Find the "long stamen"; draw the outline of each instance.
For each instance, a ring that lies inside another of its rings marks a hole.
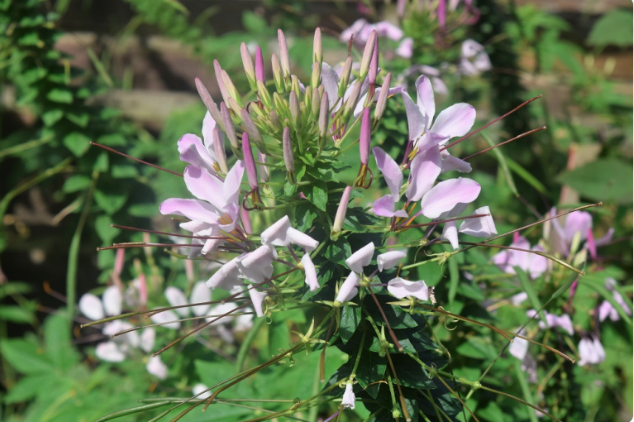
[[[110,227],[126,230],[143,232],[153,234],[163,235],[177,237],[208,240],[206,239],[226,239],[221,236],[202,236],[188,235],[175,233],[165,232],[139,228],[134,227],[111,224]]]
[[[98,147],[108,151],[122,156],[127,158],[149,166],[166,172],[178,176],[183,177],[183,174],[170,170],[164,168],[159,166],[142,160],[131,156],[101,144],[96,143],[91,141],[90,144]]]
[[[127,242],[125,243],[119,243],[112,246],[102,247],[98,247],[97,251],[109,250],[113,249],[132,248],[158,247],[203,247],[203,244],[181,244],[159,243],[131,242]]]
[[[534,133],[547,129],[544,125],[543,127],[534,129],[521,134],[515,137],[482,150],[466,157],[462,159],[464,162],[474,157],[504,145]]]
[[[542,97],[541,94],[528,100],[524,102],[512,110],[501,116],[495,119],[483,126],[479,128],[474,131],[469,133],[463,137],[441,148],[440,151],[443,151],[459,143],[477,133],[508,116],[518,110],[530,103]]]

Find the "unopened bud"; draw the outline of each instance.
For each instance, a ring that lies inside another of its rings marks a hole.
[[[284,116],[288,114],[289,112],[288,106],[288,102],[283,98],[276,91],[273,95],[273,101],[274,107],[279,117],[279,115]]]
[[[224,102],[228,104],[229,102],[229,98],[231,97],[226,87],[222,77],[222,69],[218,61],[214,60],[213,64],[214,64],[215,75],[216,77],[217,83],[221,92]]]
[[[318,26],[315,31],[313,47],[313,62],[318,63],[320,68],[323,60],[322,39],[321,31]]]
[[[360,148],[360,161],[362,165],[368,165],[368,162],[370,150],[371,127],[370,116],[370,108],[364,108],[363,115],[361,124],[360,135],[360,140],[359,144]]]
[[[326,92],[324,92],[321,98],[321,103],[320,107],[318,127],[319,129],[319,135],[322,140],[326,137],[328,130],[328,126],[330,115],[328,96]]]
[[[270,114],[270,122],[273,127],[276,131],[280,131],[282,128],[281,122],[278,115],[277,115],[275,111],[271,111]]]
[[[257,102],[252,102],[248,104],[249,111],[254,113],[256,117],[261,118],[265,118],[265,115],[262,109]]]
[[[257,82],[258,99],[266,106],[271,108],[271,98],[267,88],[266,89],[265,83],[259,80]]]
[[[370,62],[374,53],[375,45],[377,41],[377,31],[373,30],[370,35],[366,44],[362,58],[360,66],[360,79],[363,80],[366,76],[369,70]]]
[[[373,53],[370,64],[369,69],[369,83],[372,85],[375,85],[378,72],[379,56],[379,41],[377,37],[374,47]]]
[[[375,124],[378,124],[382,118],[384,112],[386,107],[387,101],[389,94],[391,78],[391,73],[389,73],[385,76],[383,84],[379,93],[374,113],[374,120]]]
[[[334,222],[331,236],[341,232],[345,218],[352,189],[352,186],[347,186],[344,190],[336,213]]]
[[[220,105],[221,111],[222,120],[226,134],[231,146],[235,150],[239,150],[239,145],[234,125],[229,111],[226,106],[224,102]]]
[[[258,155],[258,162],[263,164],[258,164],[259,170],[260,180],[264,183],[268,182],[270,179],[270,172],[269,167],[265,164],[267,164],[267,158],[266,154],[262,153],[261,151],[257,150],[258,152],[257,157]]]
[[[263,140],[261,135],[251,116],[246,109],[241,109],[241,115],[246,131],[253,142],[257,147],[263,150],[267,150],[263,145]]]
[[[234,99],[241,108],[243,105],[241,97],[239,93],[235,87],[229,76],[225,70],[222,70],[221,73],[224,84],[228,93],[229,93],[230,97]]]
[[[301,95],[301,91],[298,78],[294,75],[292,75],[291,78],[291,90],[296,93],[296,94],[299,99]]]
[[[405,11],[408,0],[397,0],[397,17],[398,15],[399,19],[403,19],[404,15],[405,15]]]
[[[239,116],[241,113],[242,108],[233,98],[229,97],[229,99],[227,103],[229,108],[237,115]]]
[[[311,80],[311,86],[315,89],[319,84],[321,73],[321,64],[316,62],[317,63],[313,63],[312,67]]]
[[[320,93],[319,89],[315,89],[312,94],[311,103],[311,110],[312,116],[316,116],[315,117],[319,115],[321,99]]]
[[[290,174],[293,174],[295,170],[293,148],[290,133],[290,129],[287,127],[285,127],[283,133],[283,155],[285,166],[287,170]]]
[[[250,53],[245,43],[243,41],[240,48],[242,61],[244,69],[250,86],[253,91],[257,90],[256,81],[255,71]]]
[[[348,87],[348,85],[350,78],[352,66],[352,59],[349,55],[344,64],[342,70],[339,87],[338,92],[338,97],[342,98],[344,96],[345,92]]]
[[[290,68],[290,64],[288,48],[286,39],[282,30],[278,28],[278,40],[280,55],[280,59],[281,67],[283,74],[284,80],[290,81],[290,74],[291,76]]]
[[[258,45],[256,49],[255,62],[255,74],[256,80],[261,82],[265,84],[266,82],[265,78],[265,74],[264,61],[261,49]]]
[[[220,130],[218,126],[215,126],[212,132],[213,143],[213,147],[217,163],[222,173],[228,173],[228,168],[226,158],[225,148],[224,143],[224,135]]]
[[[244,132],[242,139],[242,146],[244,161],[249,183],[252,189],[258,189],[258,184],[257,171],[255,163],[252,152],[248,134]]]
[[[279,59],[276,54],[273,53],[271,58],[272,64],[272,70],[277,93],[283,93],[286,91],[283,79],[282,71],[280,65]]]
[[[358,79],[355,84],[345,104],[344,109],[344,122],[346,122],[352,112],[355,108],[359,98],[361,88],[363,83],[362,79]]]
[[[301,112],[299,103],[298,98],[294,91],[291,91],[289,98],[289,106],[293,127],[298,131],[301,121]]]
[[[304,94],[303,103],[305,106],[308,114],[310,115],[311,111],[311,105],[312,101],[313,93],[312,87],[308,86],[305,90]]]
[[[197,78],[195,78],[195,82],[198,93],[210,114],[217,124],[224,126],[220,111],[219,111],[218,107],[202,82]]]

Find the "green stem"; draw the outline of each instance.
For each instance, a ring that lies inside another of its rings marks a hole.
[[[34,140],[21,144],[17,145],[1,150],[0,151],[0,158],[17,153],[46,144],[55,138],[52,136],[47,136],[40,139]]]
[[[251,345],[255,339],[263,325],[265,321],[265,318],[257,318],[253,326],[247,335],[245,339],[241,345],[238,354],[236,364],[236,370],[240,373],[243,369],[244,363],[246,359],[247,354]]]

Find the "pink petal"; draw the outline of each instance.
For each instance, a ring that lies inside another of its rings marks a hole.
[[[592,216],[590,213],[582,211],[577,211],[568,215],[565,222],[564,234],[566,242],[570,244],[577,233],[580,233],[580,241],[584,241],[587,237],[588,230],[592,229]]]
[[[217,224],[218,220],[218,217],[215,213],[215,211],[211,205],[201,200],[193,199],[169,198],[161,203],[159,210],[163,215],[173,214],[183,216],[193,220],[202,221],[211,224]]]
[[[338,93],[339,78],[338,78],[336,73],[327,63],[323,62],[322,64],[321,77],[321,82],[324,87],[324,89],[328,96],[329,107],[334,113],[333,107],[339,98]]]
[[[287,240],[291,243],[299,246],[303,248],[307,253],[314,250],[319,246],[319,242],[308,235],[292,227],[287,230]]]
[[[426,76],[422,74],[415,83],[417,92],[417,104],[420,111],[425,117],[425,126],[429,128],[435,114],[435,103],[434,94],[430,79]]]
[[[444,181],[439,183],[425,194],[421,202],[421,208],[422,212],[427,218],[434,219],[441,217],[445,213],[451,211],[457,204],[467,204],[473,202],[479,195],[481,188],[479,184],[471,179],[459,178]]]
[[[411,58],[413,54],[414,43],[412,38],[411,37],[407,37],[401,41],[395,52],[398,56],[405,58]]]
[[[441,173],[443,173],[456,170],[456,171],[464,173],[468,173],[472,171],[472,167],[469,163],[451,155],[445,150],[441,152]]]
[[[305,275],[305,282],[309,287],[310,291],[316,291],[319,287],[318,279],[315,267],[308,253],[305,253],[301,260],[302,265],[304,269]]]
[[[458,232],[456,226],[456,221],[449,221],[444,224],[443,232],[442,233],[441,238],[449,241],[454,250],[459,248],[458,236]]]
[[[530,263],[527,268],[522,268],[526,271],[527,269],[532,279],[536,279],[548,270],[548,259],[540,255],[535,254],[531,254],[529,258]],[[537,245],[532,248],[533,251],[545,252],[541,246]]]
[[[86,293],[80,298],[79,305],[79,309],[85,316],[94,321],[103,319],[105,317],[105,313],[103,308],[102,301],[96,296],[90,293]]]
[[[377,166],[383,175],[390,191],[395,202],[399,200],[400,196],[400,191],[403,179],[403,174],[398,164],[383,150],[379,147],[374,147],[372,151],[374,155]]]
[[[278,246],[282,246],[286,247],[288,244],[286,237],[287,230],[291,227],[289,217],[286,215],[274,223],[268,228],[262,232],[260,237],[262,244],[270,244]]]
[[[417,281],[409,281],[398,277],[389,281],[387,289],[392,295],[400,299],[407,297],[414,297],[420,300],[425,301],[429,300],[429,290],[426,284],[423,280]]]
[[[409,140],[415,141],[426,131],[426,121],[425,117],[421,112],[418,107],[413,101],[407,92],[404,89],[401,93],[407,117]]]
[[[267,295],[268,294],[264,292],[260,292],[253,288],[249,290],[249,295],[251,299],[255,312],[258,317],[263,317],[263,310],[262,305],[264,300]]]
[[[211,301],[211,290],[206,286],[205,282],[200,281],[194,284],[190,297],[190,304],[207,302]],[[195,316],[201,316],[207,313],[210,307],[210,304],[205,305],[193,306],[190,308]]]
[[[464,103],[457,103],[440,112],[433,125],[429,131],[440,134],[444,136],[448,139],[459,136],[462,136],[469,132],[475,121],[476,113],[474,106]]]
[[[245,167],[242,161],[238,160],[230,170],[226,176],[224,182],[223,193],[224,199],[226,204],[230,204],[239,205],[239,195],[240,185],[243,178]]]
[[[228,291],[232,290],[234,287],[242,285],[242,283],[238,278],[238,271],[239,273],[238,263],[241,257],[237,257],[226,263],[216,271],[206,283],[207,287],[212,290],[218,287]]]
[[[518,337],[514,337],[512,342],[509,348],[509,353],[516,358],[520,360],[524,360],[528,352],[529,342],[526,340]],[[523,331],[518,334],[525,335]]]
[[[213,137],[213,130],[216,126],[216,123],[209,111],[207,111],[203,120],[202,130],[203,140],[205,147],[207,147],[208,151],[213,151],[212,147]]]
[[[420,200],[428,193],[433,191],[432,187],[441,171],[440,162],[440,155],[438,147],[431,147],[424,152],[416,155],[411,164],[411,169],[409,177],[409,185],[405,194],[409,201],[415,202]]]
[[[377,256],[377,263],[379,271],[389,270],[397,265],[399,261],[405,258],[407,254],[407,250],[395,250],[386,252]]]
[[[374,243],[370,242],[365,246],[353,253],[349,258],[345,260],[346,265],[354,272],[359,273],[363,273],[363,267],[369,265],[372,259],[374,253],[375,247]]]
[[[470,215],[488,214],[487,216],[475,218],[468,218],[464,220],[460,226],[459,232],[472,236],[486,238],[498,233],[497,232],[489,207],[485,206],[477,209]]]
[[[196,167],[206,169],[211,172],[215,172],[214,167],[215,161],[210,152],[203,144],[200,138],[192,134],[185,134],[178,142],[178,149],[180,156],[180,160],[188,163]]]
[[[187,187],[190,192],[199,199],[207,201],[213,205],[220,213],[226,206],[223,194],[223,182],[219,179],[211,175],[207,170],[192,166],[187,166],[184,173],[184,180]]]
[[[358,292],[359,280],[359,276],[353,270],[348,276],[344,282],[341,286],[337,295],[335,299],[335,302],[343,303],[351,300]]]
[[[378,35],[388,38],[393,41],[399,41],[403,36],[403,32],[400,28],[389,22],[385,21],[374,23],[374,27],[377,31]]]
[[[373,203],[373,208],[372,210],[375,215],[385,217],[392,217],[396,216],[401,217],[407,217],[407,213],[405,210],[401,210],[395,211],[395,203],[394,199],[392,195],[385,195],[385,196],[377,200]]]

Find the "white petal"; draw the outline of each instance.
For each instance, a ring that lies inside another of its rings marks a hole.
[[[168,369],[166,365],[161,361],[160,356],[151,356],[146,366],[147,371],[151,374],[162,380],[167,377]]]
[[[80,299],[79,304],[79,308],[82,313],[87,317],[92,320],[99,320],[104,319],[105,315],[102,303],[97,296],[89,293],[85,293]]]
[[[195,385],[192,389],[193,394],[196,398],[197,399],[205,399],[210,397],[212,393],[212,391],[205,385],[201,383]]]
[[[339,291],[335,299],[336,302],[343,303],[348,301],[355,297],[358,292],[357,286],[359,285],[359,277],[356,272],[351,272],[344,282],[341,286]]]
[[[149,353],[153,350],[155,341],[155,330],[151,327],[145,329],[140,336],[140,348],[147,353]]]
[[[429,300],[429,290],[426,284],[423,280],[417,281],[409,281],[398,277],[389,281],[387,289],[392,295],[400,299],[407,297],[414,297],[420,300],[426,301]]]
[[[104,292],[102,297],[104,310],[106,315],[111,316],[121,315],[122,305],[122,296],[121,292],[118,287],[113,285],[107,288]]]
[[[449,241],[454,250],[459,248],[458,233],[456,225],[456,221],[449,221],[444,224],[443,232],[441,238]]]
[[[263,310],[262,305],[264,300],[267,295],[267,292],[260,292],[253,288],[249,290],[249,294],[255,311],[258,317],[263,317]]]
[[[486,238],[498,233],[497,232],[489,207],[485,206],[475,210],[471,215],[489,214],[483,217],[473,218],[466,218],[462,223],[459,230],[460,232],[471,236]]]
[[[189,305],[185,295],[182,290],[175,287],[169,286],[165,291],[165,296],[171,306],[178,306]],[[189,317],[190,312],[188,307],[174,309],[178,314],[183,317]]]
[[[200,282],[196,283],[193,287],[190,297],[190,304],[198,303],[207,302],[211,301],[211,290],[206,286],[205,282]],[[209,310],[210,306],[209,304],[205,305],[193,306],[190,308],[195,316],[200,316],[205,314]]]
[[[372,258],[374,253],[375,247],[374,243],[370,242],[365,246],[354,253],[347,259],[345,261],[348,267],[353,271],[357,273],[362,273],[364,267],[370,264]]]
[[[98,344],[96,348],[96,356],[100,359],[104,361],[111,362],[122,362],[125,358],[125,354],[120,350],[118,345],[113,341],[109,341]]]
[[[378,255],[377,260],[378,267],[379,271],[388,270],[396,266],[400,260],[404,259],[407,254],[407,250],[396,250],[394,251],[389,251],[385,253]]]
[[[353,385],[351,384],[346,384],[346,387],[343,395],[342,402],[342,406],[345,408],[355,409],[355,405],[356,397],[353,391]]]
[[[293,228],[289,228],[287,232],[287,238],[290,243],[297,245],[303,248],[307,253],[314,250],[319,246],[319,242],[302,232],[298,230]]]
[[[319,289],[319,285],[315,267],[308,253],[305,253],[301,260],[301,263],[304,268],[305,276],[305,282],[309,287],[310,291],[315,291]]]
[[[287,230],[291,227],[290,222],[288,216],[284,216],[261,233],[261,240],[262,244],[272,244],[278,246],[287,246],[286,234]]]
[[[171,329],[176,329],[180,328],[180,321],[175,321],[179,319],[179,317],[176,313],[170,310],[164,311],[151,316],[150,318],[153,323],[158,324],[167,323],[160,326]],[[175,322],[168,323],[173,320]]]
[[[523,361],[528,351],[529,342],[526,340],[515,336],[509,348],[509,353],[516,358]],[[523,331],[518,334],[524,335]]]

